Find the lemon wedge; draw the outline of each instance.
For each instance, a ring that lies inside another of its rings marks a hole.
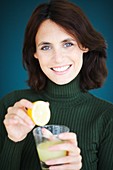
[[[37,101],[33,103],[33,108],[31,109],[28,108],[27,113],[36,125],[40,126],[44,126],[45,125],[49,122],[50,118],[50,112],[49,103],[47,102],[41,101]]]

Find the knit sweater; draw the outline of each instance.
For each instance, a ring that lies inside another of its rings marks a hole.
[[[39,100],[47,101],[50,103],[51,117],[49,124],[56,124],[65,125],[69,127],[71,132],[76,133],[78,142],[78,146],[79,146],[81,150],[82,160],[83,165],[82,170],[113,170],[113,105],[109,102],[105,101],[94,96],[88,92],[82,92],[79,87],[79,78],[75,78],[74,80],[69,83],[65,85],[57,85],[52,82],[48,80],[46,88],[44,90],[37,92],[33,90],[29,89],[15,91],[9,94],[3,98],[0,102],[0,170],[41,170],[38,155],[36,149],[32,131],[29,133],[25,139],[17,143],[12,141],[7,137],[7,133],[4,126],[3,122],[5,114],[7,113],[7,109],[9,106],[13,106],[15,102],[23,98],[25,98],[33,102]]]

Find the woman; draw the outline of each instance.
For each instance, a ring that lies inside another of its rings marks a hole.
[[[67,156],[56,160],[49,160],[45,163],[50,166],[49,169],[65,170],[69,169],[72,170],[111,170],[113,167],[113,159],[112,155],[113,151],[113,104],[97,98],[89,93],[88,90],[101,87],[107,75],[106,60],[106,44],[104,39],[101,34],[94,29],[80,8],[68,1],[64,0],[54,0],[49,3],[44,3],[36,8],[31,17],[26,28],[23,50],[23,63],[28,72],[29,76],[28,84],[31,89],[15,91],[4,97],[0,102],[0,109],[1,113],[0,118],[0,169],[7,170],[39,170],[40,168],[39,159],[37,154],[33,137],[32,131],[35,126],[31,119],[27,116],[25,108],[32,108],[33,106],[32,102],[39,100],[47,101],[50,103],[51,117],[49,124],[64,124],[70,128],[71,133],[63,134],[58,138],[68,141],[64,145],[56,146],[56,149],[61,150],[66,149],[68,152]]]

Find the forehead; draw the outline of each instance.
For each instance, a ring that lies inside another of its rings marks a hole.
[[[75,38],[67,32],[66,31],[65,29],[64,29],[60,26],[54,22],[49,19],[48,19],[43,22],[42,23],[39,28],[36,35],[36,40],[47,39],[51,40],[56,39],[56,40],[59,39],[59,40],[62,39],[60,40],[67,38]]]

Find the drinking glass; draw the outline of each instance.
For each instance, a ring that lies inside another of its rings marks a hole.
[[[47,125],[43,127],[36,127],[33,131],[33,135],[35,140],[36,146],[36,147],[39,157],[42,170],[48,170],[49,168],[49,166],[45,164],[45,161],[58,158],[66,156],[66,152],[65,150],[59,151],[50,151],[48,148],[55,145],[63,143],[65,141],[63,141],[59,139],[58,140],[58,136],[60,133],[69,132],[69,128],[67,126],[61,125]],[[45,128],[51,132],[50,134],[52,133],[51,137],[46,137],[48,136],[44,134],[42,129]]]

